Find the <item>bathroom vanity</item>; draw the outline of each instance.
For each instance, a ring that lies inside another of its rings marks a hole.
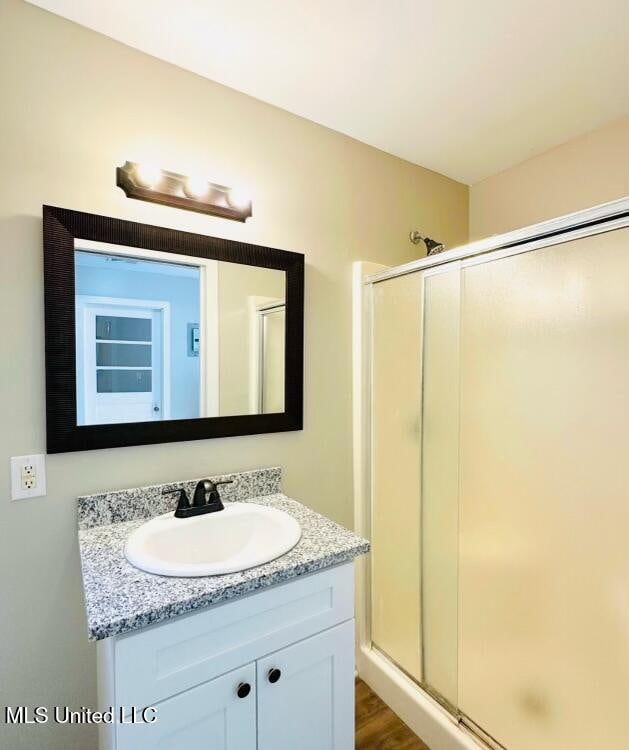
[[[79,533],[89,637],[98,641],[99,709],[113,709],[117,722],[101,725],[100,750],[198,750],[352,750],[354,743],[354,573],[352,559],[369,549],[368,542],[280,493],[281,473],[277,468],[220,477],[235,480],[222,492],[226,507],[229,502],[251,502],[281,510],[296,519],[301,527],[301,539],[289,552],[261,566],[221,576],[178,578],[149,574],[128,563],[123,550],[129,535],[148,520],[171,510],[174,497],[162,495],[164,485],[79,498]]]

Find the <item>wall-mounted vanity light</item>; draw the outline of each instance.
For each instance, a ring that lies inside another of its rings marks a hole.
[[[249,197],[240,194],[234,189],[212,183],[201,177],[187,176],[160,169],[148,164],[140,164],[128,161],[116,170],[117,184],[125,193],[127,197],[218,216],[243,222],[252,216],[252,203]]]

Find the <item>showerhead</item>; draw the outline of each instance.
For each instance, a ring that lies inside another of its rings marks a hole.
[[[445,250],[445,245],[428,237],[421,235],[417,229],[410,232],[410,239],[413,244],[418,244],[423,241],[426,247],[428,256],[430,256],[441,252]]]

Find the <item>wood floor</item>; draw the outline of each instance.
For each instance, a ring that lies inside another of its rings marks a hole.
[[[397,716],[362,680],[356,680],[356,750],[430,750]]]

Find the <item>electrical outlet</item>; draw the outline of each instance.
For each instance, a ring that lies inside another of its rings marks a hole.
[[[26,455],[28,456],[11,457],[11,470],[12,500],[16,500],[41,496],[46,494],[45,455]]]

